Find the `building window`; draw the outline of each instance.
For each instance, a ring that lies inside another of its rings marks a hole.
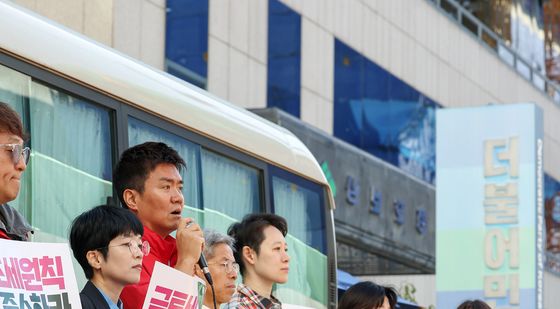
[[[207,84],[208,42],[208,0],[167,0],[166,32],[165,67],[166,71],[184,80],[201,88],[206,89]]]
[[[376,64],[338,40],[335,41],[335,74],[334,135],[376,156],[429,183],[435,183],[435,112],[438,104]]]
[[[268,38],[268,68],[267,97],[268,107],[277,107],[297,117],[300,117],[300,79],[301,57],[301,16],[277,0],[269,0],[269,7]]]

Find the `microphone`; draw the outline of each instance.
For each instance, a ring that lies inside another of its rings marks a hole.
[[[213,286],[213,282],[208,266],[207,262],[203,254],[201,253],[198,263],[199,266],[202,270],[206,279],[211,286]]]

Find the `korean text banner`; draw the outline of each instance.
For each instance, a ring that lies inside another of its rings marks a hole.
[[[495,105],[471,108],[454,108],[437,110],[436,118],[437,139],[436,148],[436,270],[437,308],[455,308],[463,301],[469,299],[482,299],[495,308],[543,308],[542,287],[544,250],[543,183],[543,123],[541,110],[533,104],[517,104],[513,105]]]
[[[205,282],[197,277],[191,276],[156,261],[150,281],[146,297],[144,302],[143,309],[166,309],[170,308],[175,309],[201,309],[205,290]]]
[[[81,308],[80,300],[68,245],[59,243],[35,243],[4,240],[0,240],[0,308],[54,308],[58,309]]]

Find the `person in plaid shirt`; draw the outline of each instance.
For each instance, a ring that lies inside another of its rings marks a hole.
[[[235,239],[235,250],[234,255],[240,266],[240,271],[243,277],[243,283],[238,286],[235,293],[225,308],[258,309],[282,309],[282,303],[271,294],[274,283],[284,283],[288,281],[289,263],[290,258],[285,238],[288,228],[286,220],[278,215],[270,214],[248,214],[241,222],[232,224],[228,230],[228,234]]]

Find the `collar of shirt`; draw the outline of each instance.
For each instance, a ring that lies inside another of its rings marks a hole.
[[[144,233],[142,239],[149,242],[150,248],[150,252],[148,256],[152,256],[149,258],[154,258],[159,261],[169,266],[173,267],[176,262],[176,239],[169,235],[162,237],[144,225]]]
[[[254,291],[249,287],[243,284],[239,284],[237,291],[241,294],[250,299],[253,303],[258,304],[263,308],[275,309],[276,308],[281,308],[281,302],[272,295],[270,299],[262,296]]]
[[[122,303],[119,299],[117,304],[113,303],[113,301],[100,289],[96,287],[100,293],[104,298],[108,305],[110,309],[123,309],[123,307]]]
[[[28,224],[26,220],[16,209],[11,206],[7,204],[0,204],[0,228],[7,237],[8,239],[17,240],[22,240],[27,241],[29,238],[29,232],[33,233],[32,227]]]

